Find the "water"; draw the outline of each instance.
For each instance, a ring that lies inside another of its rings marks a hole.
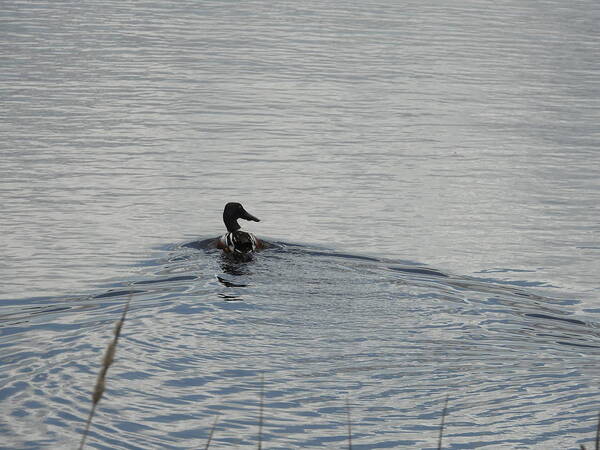
[[[434,448],[444,398],[450,396],[445,445],[456,448],[572,448],[591,443],[600,402],[597,388],[600,170],[600,64],[598,60],[600,6],[595,2],[367,2],[243,2],[159,2],[130,5],[117,1],[12,3],[2,7],[0,145],[1,300],[0,428],[6,448],[76,447],[87,414],[100,356],[131,289],[135,293],[106,393],[93,424],[89,443],[99,448],[203,448],[216,414],[220,416],[211,449],[256,446],[260,376],[265,378],[265,448],[338,448],[346,445],[346,398],[350,406],[356,448]],[[222,205],[238,200],[262,220],[246,228],[282,245],[245,264],[231,264],[216,253],[185,245],[222,233]]]

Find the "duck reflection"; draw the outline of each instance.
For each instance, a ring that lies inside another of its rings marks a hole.
[[[223,300],[228,302],[239,301],[243,301],[245,300],[241,297],[236,295],[225,294],[223,293],[219,293],[218,296],[223,299]]]
[[[248,285],[244,284],[238,284],[231,282],[220,276],[217,276],[218,281],[222,284],[227,287],[245,287]]]
[[[250,272],[246,262],[249,262],[249,260],[240,260],[236,258],[232,258],[228,255],[222,255],[220,263],[220,266],[224,274],[235,276],[237,277],[240,276],[248,275]]]
[[[242,260],[237,257],[233,257],[229,254],[225,254],[221,256],[220,266],[223,273],[224,274],[216,276],[217,280],[224,286],[228,288],[227,292],[219,293],[219,297],[228,302],[235,301],[244,301],[244,298],[236,291],[240,288],[244,288],[248,286],[242,277],[251,273],[245,263],[250,260]],[[233,277],[241,277],[238,279],[233,279]]]

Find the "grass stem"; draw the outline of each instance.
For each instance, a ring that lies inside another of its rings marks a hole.
[[[219,418],[218,414],[215,418],[214,422],[209,434],[205,448],[205,450],[208,450],[214,433]]]
[[[260,394],[259,413],[258,436],[258,450],[262,450],[262,433],[264,417],[264,371],[261,375],[261,385]]]
[[[600,413],[598,413],[598,424],[596,427],[596,450],[600,450]]]
[[[438,450],[442,450],[442,441],[445,422],[445,418],[447,414],[448,396],[448,394],[445,399],[444,407],[442,412],[442,416],[440,426],[438,440]]]
[[[348,450],[352,450],[352,432],[351,421],[350,406],[348,397],[346,397],[346,410],[347,418],[348,438]]]
[[[114,361],[116,349],[121,332],[130,304],[132,296],[132,293],[130,293],[121,316],[121,317],[115,326],[113,338],[107,347],[102,360],[102,367],[97,379],[92,396],[92,405],[80,443],[79,450],[84,448],[89,431],[97,406],[101,399],[105,390],[106,376],[109,368]]]

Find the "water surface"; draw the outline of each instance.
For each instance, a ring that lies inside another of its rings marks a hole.
[[[220,418],[211,448],[256,446],[261,376],[265,378],[264,440],[267,448],[327,448],[347,445],[346,401],[350,402],[354,445],[359,448],[435,448],[443,398],[450,396],[446,440],[456,448],[509,448],[554,447],[569,448],[592,434],[599,395],[594,382],[600,350],[598,323],[570,313],[572,302],[543,297],[519,286],[494,284],[487,280],[452,276],[412,263],[354,256],[282,243],[242,264],[191,244],[174,248],[162,259],[148,262],[135,280],[90,297],[41,299],[26,307],[16,301],[2,320],[5,347],[3,403],[8,412],[1,428],[12,444],[33,447],[43,444],[73,446],[85,420],[100,355],[109,338],[114,323],[131,291],[133,301],[119,346],[117,362],[109,374],[108,389],[92,429],[90,443],[105,448],[196,448],[204,446],[216,415]]]
[[[0,10],[2,70],[0,74],[0,169],[1,321],[0,426],[9,447],[72,447],[78,439],[101,354],[131,288],[135,291],[122,343],[89,443],[104,448],[201,448],[217,412],[220,416],[214,448],[247,447],[256,443],[257,397],[261,373],[265,373],[265,436],[269,448],[345,446],[345,400],[350,402],[357,448],[434,447],[443,399],[449,394],[448,443],[456,448],[570,448],[591,440],[598,405],[596,372],[599,278],[600,120],[600,6],[595,1],[419,2],[225,2],[159,1],[136,4],[99,0],[84,2],[9,2]],[[262,221],[247,228],[285,246],[260,254],[253,263],[233,267],[214,253],[182,245],[220,234],[222,205],[236,199]]]

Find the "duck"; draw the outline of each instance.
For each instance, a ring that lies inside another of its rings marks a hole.
[[[252,233],[241,230],[238,219],[243,219],[249,221],[260,222],[260,219],[247,212],[241,204],[236,202],[230,202],[225,205],[223,213],[223,220],[227,230],[227,233],[218,238],[215,243],[215,247],[220,249],[227,253],[235,255],[245,255],[266,247],[266,243],[259,239]]]

